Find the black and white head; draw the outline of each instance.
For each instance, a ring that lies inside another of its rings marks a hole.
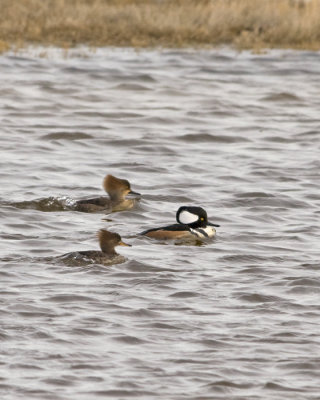
[[[183,206],[178,209],[178,210],[176,214],[176,219],[178,223],[182,224],[187,225],[192,228],[205,227],[209,225],[212,226],[219,227],[219,225],[210,223],[208,221],[207,215],[206,211],[202,208],[201,207],[189,206]]]

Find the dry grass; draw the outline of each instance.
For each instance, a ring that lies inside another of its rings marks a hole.
[[[0,0],[0,52],[13,47],[23,47],[30,44],[53,45],[66,48],[79,44],[85,44],[96,47],[109,45],[120,46],[149,47],[153,46],[170,47],[215,46],[225,44],[243,49],[280,48],[320,49],[320,0],[148,0]]]

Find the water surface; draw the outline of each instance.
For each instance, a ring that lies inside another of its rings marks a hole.
[[[112,398],[165,399],[175,400],[234,399],[240,400],[319,399],[320,326],[319,229],[320,182],[319,53],[283,51],[273,51],[263,55],[241,54],[224,49],[215,51],[137,51],[126,49],[100,49],[86,57],[86,50],[76,50],[67,57],[53,49],[42,58],[30,51],[19,54],[5,54],[0,57],[1,175],[0,209],[1,225],[0,258],[1,326],[0,391],[2,400],[26,398],[60,400]],[[148,228],[174,223],[176,209],[182,205],[198,205],[206,208],[210,220],[221,225],[216,238],[201,245],[162,243],[139,237],[138,233]],[[54,209],[55,200],[70,202],[88,195],[103,195],[102,180],[107,173],[130,180],[133,189],[143,194],[142,202],[135,210],[104,215]],[[128,259],[125,263],[108,267],[93,265],[72,267],[61,264],[57,256],[70,251],[98,249],[95,234],[100,227],[116,231],[134,247],[118,249]],[[39,198],[47,202],[46,212],[39,209]]]

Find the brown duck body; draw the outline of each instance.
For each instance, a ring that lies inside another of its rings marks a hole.
[[[174,225],[153,229],[143,232],[142,234],[151,238],[162,240],[188,239],[189,238],[194,237],[194,235],[192,234],[187,226],[184,226],[176,224]]]
[[[97,264],[110,265],[122,263],[126,260],[124,256],[118,254],[115,250],[115,247],[119,245],[122,246],[130,246],[122,241],[121,237],[116,233],[110,232],[106,230],[102,229],[98,233],[98,237],[101,251],[95,251],[91,250],[87,251],[80,251],[68,253],[60,257],[66,264],[74,266],[80,265],[93,264]]]
[[[74,207],[76,211],[87,212],[91,213],[107,211],[111,212],[127,210],[133,208],[138,201],[141,194],[131,191],[130,183],[126,180],[117,178],[111,175],[107,175],[104,179],[103,183],[103,187],[108,194],[109,194],[109,198],[104,196],[93,198],[85,199],[77,201]],[[134,198],[126,198],[127,195],[132,195],[137,196]]]

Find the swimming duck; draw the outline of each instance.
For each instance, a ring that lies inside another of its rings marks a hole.
[[[136,203],[139,199],[141,195],[139,193],[132,191],[130,185],[129,181],[124,179],[120,179],[111,175],[107,175],[103,181],[103,187],[108,194],[109,194],[110,198],[101,196],[101,197],[85,199],[77,201],[75,205],[75,210],[85,212],[100,212],[106,210],[117,211],[121,211],[131,209]],[[129,195],[131,197],[126,197]]]
[[[102,229],[98,232],[97,236],[99,240],[101,251],[80,251],[68,253],[59,257],[65,262],[72,265],[95,264],[99,264],[108,265],[117,264],[121,263],[125,261],[125,257],[118,254],[115,250],[115,246],[127,246],[131,247],[132,246],[123,242],[120,235],[112,232]]]
[[[168,239],[198,238],[202,239],[212,237],[217,233],[214,227],[219,227],[219,225],[208,222],[207,214],[204,208],[192,206],[181,206],[176,213],[176,219],[179,224],[170,225],[168,226],[150,229],[143,232],[141,234],[152,238],[169,240]]]

